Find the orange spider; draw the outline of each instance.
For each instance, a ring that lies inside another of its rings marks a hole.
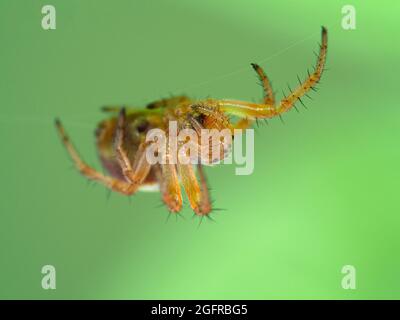
[[[103,111],[119,113],[100,123],[96,131],[97,146],[101,162],[110,175],[105,175],[92,168],[83,161],[69,139],[60,121],[56,119],[55,123],[62,140],[77,169],[87,178],[98,182],[113,190],[126,195],[131,195],[140,189],[158,186],[162,195],[162,200],[171,212],[180,212],[182,205],[182,198],[180,184],[182,184],[192,208],[196,215],[206,216],[212,211],[211,203],[204,173],[201,164],[197,164],[199,182],[192,164],[170,163],[152,165],[147,162],[145,150],[148,144],[145,140],[146,133],[153,128],[159,128],[168,131],[168,127],[171,120],[176,121],[179,130],[183,128],[192,128],[197,131],[201,129],[227,129],[248,128],[254,120],[272,118],[290,110],[294,105],[304,95],[318,83],[323,72],[327,53],[327,29],[322,27],[322,39],[316,65],[312,73],[303,81],[299,81],[299,86],[277,104],[268,78],[260,66],[251,64],[261,81],[264,92],[264,99],[262,103],[254,103],[237,100],[225,100],[209,99],[194,101],[184,96],[175,97],[154,102],[149,104],[143,109],[126,110],[118,107],[106,107]],[[240,120],[232,124],[228,115],[238,116]],[[226,155],[221,154],[221,159]]]

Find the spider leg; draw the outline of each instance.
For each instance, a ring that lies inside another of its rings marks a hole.
[[[137,190],[137,186],[102,174],[91,167],[84,162],[79,155],[77,151],[71,142],[62,125],[60,121],[56,118],[55,124],[60,136],[63,143],[76,167],[80,173],[89,179],[96,181],[104,185],[108,188],[126,195],[131,195]]]
[[[212,209],[211,201],[210,200],[209,189],[208,189],[206,177],[204,172],[203,167],[200,163],[199,165],[198,163],[197,168],[199,176],[201,193],[201,200],[200,207],[203,214],[208,214]]]
[[[321,43],[318,58],[313,72],[291,92],[288,96],[284,97],[276,107],[273,103],[273,99],[270,93],[272,91],[267,78],[261,68],[253,66],[256,70],[263,84],[266,95],[263,103],[260,104],[256,103],[245,102],[237,100],[207,100],[204,103],[212,107],[217,108],[224,112],[244,118],[259,119],[271,118],[279,115],[291,109],[298,100],[301,102],[301,97],[307,94],[308,90],[315,90],[314,87],[319,81],[323,73],[327,54],[327,29],[322,26],[321,39]]]
[[[254,63],[250,64],[256,72],[260,80],[263,87],[264,93],[264,104],[274,106],[275,104],[275,98],[274,93],[272,89],[271,83],[267,76],[263,70],[260,66]]]
[[[162,195],[162,199],[171,212],[175,212],[176,213],[180,211],[182,207],[182,198],[181,191],[178,178],[175,164],[167,163],[156,166],[156,171],[158,178]]]
[[[122,108],[123,107],[111,106],[104,106],[101,108],[101,112],[102,111],[106,113],[119,113]]]
[[[137,151],[135,155],[133,166],[123,145],[126,128],[125,129],[126,117],[125,110],[123,107],[120,112],[117,124],[116,132],[115,145],[115,149],[118,161],[121,167],[123,175],[130,183],[139,187],[147,176],[150,171],[151,167],[146,158],[146,148],[148,145],[148,143],[144,142],[140,144]]]
[[[126,109],[126,111],[131,112],[137,112],[141,110],[143,108],[137,107],[128,107],[130,108],[119,106],[103,106],[102,108],[101,106],[101,111],[107,113],[117,113],[121,112],[122,109]]]
[[[173,96],[156,101],[147,104],[146,109],[159,109],[175,107],[181,103],[190,102],[189,98],[183,95],[179,96]]]
[[[303,96],[310,90],[315,90],[314,87],[319,81],[323,73],[326,60],[327,52],[327,29],[324,27],[322,27],[321,40],[320,50],[318,56],[316,65],[313,73],[308,76],[304,81],[297,86],[295,90],[291,92],[288,96],[281,100],[280,104],[277,111],[280,114],[288,110]]]
[[[236,123],[232,125],[232,129],[246,129],[250,127],[252,125],[253,121],[252,119],[246,118],[240,118]]]
[[[202,186],[200,186],[197,179],[192,164],[183,164],[178,162],[178,172],[181,179],[182,184],[188,197],[191,207],[196,214],[201,216],[208,215],[211,210],[211,206],[206,204],[209,202],[208,197],[208,190],[204,195],[204,185],[202,182]]]

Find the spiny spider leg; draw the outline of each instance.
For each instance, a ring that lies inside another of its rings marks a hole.
[[[178,166],[178,172],[181,179],[182,184],[188,197],[188,199],[193,210],[197,215],[203,216],[208,214],[211,210],[211,206],[207,205],[208,199],[208,190],[206,194],[202,193],[203,185],[201,188],[198,182],[192,164],[183,164],[178,161],[177,168]]]
[[[323,73],[326,60],[327,52],[327,29],[324,27],[322,27],[321,38],[321,42],[320,49],[315,68],[313,73],[308,76],[298,87],[285,98],[281,100],[280,106],[278,108],[278,114],[285,112],[291,108],[295,103],[311,89],[313,90],[315,85],[318,83]]]
[[[248,118],[241,118],[234,124],[232,126],[231,130],[237,129],[241,129],[243,130],[249,128],[253,122],[254,121]]]
[[[121,111],[121,107],[113,106],[103,106],[101,109],[101,111],[108,113],[119,113]]]
[[[199,165],[198,163],[197,168],[199,176],[201,193],[201,200],[200,204],[201,212],[205,215],[207,215],[212,210],[211,206],[212,206],[210,199],[209,190],[207,186],[207,182],[203,167],[200,163]]]
[[[156,166],[156,170],[157,174],[163,201],[167,206],[171,212],[175,212],[176,213],[180,211],[182,207],[182,198],[180,186],[176,169],[176,165],[167,160],[166,163],[161,164],[158,166]],[[167,153],[167,159],[169,156]]]
[[[272,103],[266,103],[271,96],[269,94],[270,89],[269,82],[260,68],[255,68],[264,85],[265,92],[267,92],[264,103],[259,104],[255,103],[245,102],[237,100],[216,100],[210,99],[199,103],[217,108],[230,114],[244,118],[248,117],[252,119],[263,119],[278,116],[292,108],[297,101],[310,90],[315,90],[314,87],[319,81],[324,70],[327,52],[327,29],[322,26],[320,49],[316,65],[313,72],[301,83],[289,95],[282,99],[277,107]]]
[[[184,188],[188,198],[190,204],[193,210],[198,214],[200,214],[199,210],[200,210],[199,206],[200,202],[200,188],[194,172],[191,164],[183,164],[178,161],[177,168],[178,166],[178,173],[181,179],[181,182]]]
[[[103,106],[100,110],[106,113],[116,113],[116,114],[120,113],[122,109],[125,109],[128,113],[133,112],[139,112],[137,111],[141,109],[138,107],[130,107],[112,106]]]
[[[258,65],[254,63],[250,64],[256,72],[260,80],[263,87],[264,93],[264,104],[274,106],[275,104],[275,98],[270,81],[265,73],[262,68]]]
[[[71,142],[62,125],[60,121],[56,118],[55,124],[60,136],[63,143],[76,167],[80,173],[89,179],[96,181],[104,185],[108,188],[126,195],[130,195],[137,191],[137,186],[102,174],[91,167],[84,162],[79,155],[77,151]]]

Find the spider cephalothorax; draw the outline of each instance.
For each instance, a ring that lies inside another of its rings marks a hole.
[[[169,132],[172,123],[176,124],[176,130],[192,129],[199,134],[203,129],[224,130],[230,130],[232,135],[234,129],[244,129],[249,127],[254,120],[271,118],[277,116],[291,109],[297,101],[303,103],[301,98],[318,83],[324,70],[327,51],[327,31],[323,26],[322,31],[322,39],[316,65],[313,71],[302,82],[299,78],[299,85],[277,104],[274,95],[270,82],[263,70],[256,64],[251,65],[258,75],[264,90],[264,100],[260,103],[254,103],[237,100],[215,99],[208,99],[195,101],[183,96],[174,97],[157,101],[149,104],[143,109],[115,107],[105,107],[104,111],[114,113],[112,117],[100,123],[96,131],[97,146],[101,163],[110,175],[105,175],[87,165],[80,157],[67,136],[60,121],[56,119],[56,125],[63,142],[78,170],[89,179],[94,180],[117,192],[130,196],[139,190],[154,186],[158,186],[165,204],[171,212],[179,212],[182,206],[181,183],[187,195],[191,207],[196,214],[202,216],[208,215],[211,210],[211,204],[202,165],[203,162],[212,163],[225,157],[230,145],[224,141],[217,142],[223,146],[216,159],[211,158],[211,154],[202,155],[202,160],[197,166],[198,180],[192,163],[172,162],[173,155],[168,147],[162,162],[155,164],[151,164],[146,157],[146,150],[149,145],[146,137],[150,130],[157,129]],[[230,122],[230,116],[235,116],[240,119],[234,123]],[[199,142],[200,149],[204,146]]]

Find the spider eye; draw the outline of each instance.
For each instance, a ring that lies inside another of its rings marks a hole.
[[[149,127],[149,123],[146,121],[142,121],[142,122],[138,124],[136,128],[139,133],[142,133],[146,131]]]
[[[199,114],[196,118],[196,119],[200,124],[204,124],[204,123],[206,116],[205,114]]]

